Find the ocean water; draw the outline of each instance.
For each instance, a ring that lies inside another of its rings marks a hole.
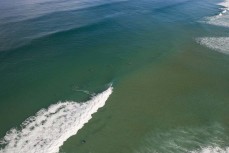
[[[229,153],[229,26],[229,2],[217,0],[90,0],[36,0],[28,1],[0,0],[0,153]]]

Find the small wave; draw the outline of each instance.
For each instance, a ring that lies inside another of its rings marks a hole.
[[[67,22],[59,27],[57,26],[56,26],[52,28],[52,26],[46,29],[44,28],[38,29],[41,30],[37,33],[26,33],[19,38],[16,37],[19,32],[20,34],[20,30],[25,31],[25,29],[18,29],[19,30],[12,32],[14,33],[8,33],[8,35],[7,36],[7,32],[1,32],[1,29],[0,32],[3,36],[2,37],[4,38],[0,38],[0,43],[4,44],[0,46],[0,52],[3,51],[8,51],[17,49],[25,46],[30,45],[35,41],[38,40],[42,40],[42,39],[55,36],[59,34],[67,33],[90,27],[95,25],[100,24],[106,21],[109,17],[105,17],[103,18],[94,18],[93,20],[80,24],[82,23],[78,23],[78,25],[71,24],[67,25],[67,23]],[[10,31],[10,29],[7,29],[7,31]],[[4,42],[7,40],[8,43]],[[66,23],[66,26],[63,25],[65,25]]]
[[[225,54],[229,54],[229,37],[205,37],[201,38],[198,38],[197,41],[199,43],[202,45],[203,45],[217,51]]]
[[[91,115],[95,113],[100,108],[104,106],[106,101],[112,93],[113,88],[109,87],[107,90],[95,96],[90,100],[84,103],[78,103],[70,101],[62,102],[52,105],[47,109],[42,109],[34,116],[30,117],[22,123],[20,130],[14,129],[10,130],[0,142],[1,145],[4,146],[0,151],[0,153],[55,153],[59,152],[59,149],[68,138],[76,134],[92,117]]]

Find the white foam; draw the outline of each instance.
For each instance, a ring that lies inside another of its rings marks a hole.
[[[200,150],[193,151],[190,153],[229,153],[229,148],[225,148],[225,149],[218,147],[205,147],[207,148],[203,148]]]
[[[229,27],[229,11],[223,10],[219,15],[208,18],[207,19],[206,23],[209,24],[217,26],[225,27]]]
[[[113,88],[109,87],[107,90],[95,96],[90,100],[84,103],[78,103],[69,101],[65,102],[62,102],[52,105],[47,109],[43,109],[39,111],[36,115],[29,118],[21,124],[21,130],[13,129],[8,132],[2,140],[1,143],[6,146],[0,150],[0,153],[55,153],[59,152],[59,149],[68,138],[76,134],[84,125],[86,123],[92,118],[92,114],[96,112],[100,108],[104,106],[106,101],[112,92]]]
[[[229,0],[226,0],[220,3],[217,4],[223,7],[222,9],[221,7],[222,10],[218,15],[206,18],[206,21],[205,22],[209,24],[216,25],[216,26],[229,27]]]
[[[225,7],[225,8],[229,8],[229,0],[225,0],[226,1],[224,1],[217,4]]]
[[[222,53],[227,54],[229,54],[229,37],[205,37],[201,38],[198,38],[197,41],[198,42],[203,45],[210,48]],[[205,22],[212,25],[219,26],[227,28],[229,28],[229,0],[226,0],[218,4],[218,5],[223,6],[222,10],[219,14],[219,15],[214,16],[210,17],[207,18]]]
[[[203,45],[217,51],[225,54],[229,54],[229,37],[204,37],[202,38],[198,38],[197,41],[198,42]]]

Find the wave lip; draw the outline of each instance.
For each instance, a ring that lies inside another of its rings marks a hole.
[[[77,103],[72,101],[62,102],[52,105],[47,109],[42,109],[34,116],[30,117],[23,122],[21,126],[21,130],[13,129],[9,131],[1,141],[0,143],[6,147],[0,149],[0,153],[58,153],[59,149],[68,138],[76,134],[92,117],[91,115],[95,113],[100,108],[104,106],[106,101],[112,93],[113,87],[109,87],[108,89],[101,93],[95,96],[90,100],[84,103]]]

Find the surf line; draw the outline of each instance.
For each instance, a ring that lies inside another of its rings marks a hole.
[[[14,128],[7,132],[3,139],[1,139],[0,144],[5,147],[0,149],[0,153],[58,153],[60,148],[66,140],[70,137],[74,135],[92,118],[92,114],[97,113],[98,109],[104,106],[107,100],[113,91],[113,87],[111,85],[108,89],[94,96],[90,100],[83,103],[79,103],[72,101],[60,102],[56,104],[51,105],[46,109],[42,109],[33,116],[30,117],[23,122],[20,130]]]
[[[201,37],[196,39],[197,42],[202,45],[217,51],[225,54],[229,55],[229,38],[226,34],[226,36],[216,37],[213,36],[209,37]],[[221,7],[222,11],[219,15],[214,16],[210,17],[207,18],[207,22],[206,20],[205,23],[216,26],[224,27],[225,28],[229,28],[229,8],[229,0],[226,0],[223,2],[217,4],[223,7],[222,9]]]

